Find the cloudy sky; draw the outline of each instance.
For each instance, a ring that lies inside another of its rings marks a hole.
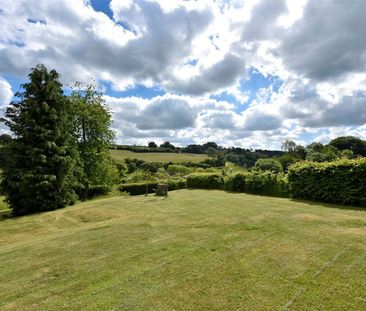
[[[278,149],[284,139],[292,139],[304,145],[312,141],[328,142],[332,138],[343,135],[355,135],[366,139],[366,0],[202,0],[196,1],[158,0],[0,0],[0,104],[3,109],[9,102],[21,83],[25,82],[30,68],[40,63],[58,71],[65,87],[76,81],[90,82],[93,77],[105,94],[105,99],[113,114],[113,127],[117,133],[117,142],[128,144],[144,144],[152,140],[160,143],[167,140],[179,145],[212,141],[227,146]]]

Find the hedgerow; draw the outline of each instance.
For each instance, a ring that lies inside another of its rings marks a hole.
[[[319,163],[306,161],[293,164],[289,169],[288,178],[291,195],[294,198],[321,201],[333,203],[349,204],[366,206],[366,158],[362,158],[354,160],[343,159],[332,162]]]
[[[251,171],[253,172],[239,173],[225,177],[225,190],[229,191],[238,192],[242,192],[254,194],[265,195],[280,197],[288,197],[289,195],[287,181],[285,174],[276,174],[272,172],[267,171],[263,172],[259,171]]]
[[[187,188],[191,188],[212,189],[223,189],[224,184],[223,181],[221,174],[213,173],[195,173],[187,176]]]

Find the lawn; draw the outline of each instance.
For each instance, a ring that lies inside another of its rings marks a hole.
[[[366,310],[366,210],[294,201],[286,199],[227,193],[222,191],[180,190],[170,193],[168,198],[149,196],[107,198],[91,201],[56,211],[14,219],[0,221],[0,310],[294,310]]]
[[[208,158],[207,155],[203,154],[181,153],[170,153],[156,152],[139,153],[126,150],[110,150],[112,157],[117,160],[123,160],[127,158],[134,159],[138,159],[150,162],[165,162],[163,163],[172,162],[177,163],[188,162],[192,162],[197,163],[202,161]]]

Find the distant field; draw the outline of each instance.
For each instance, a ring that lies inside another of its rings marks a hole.
[[[123,160],[127,158],[144,160],[150,162],[176,162],[174,163],[188,162],[190,161],[196,163],[200,162],[208,158],[206,155],[202,154],[180,153],[137,153],[126,150],[111,150],[111,154],[114,159],[119,160]]]
[[[153,196],[117,197],[94,200],[53,212],[0,221],[0,310],[247,310],[366,310],[366,210],[347,208],[340,206],[308,203],[276,198],[227,193],[222,191],[181,190],[170,193],[167,199]]]

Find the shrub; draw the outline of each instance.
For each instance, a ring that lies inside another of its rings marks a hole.
[[[271,171],[277,173],[283,172],[283,169],[281,164],[278,160],[270,158],[267,159],[261,158],[257,160],[255,164],[255,168],[261,171]]]
[[[87,197],[88,199],[93,198],[99,196],[106,195],[110,192],[111,188],[109,185],[93,185],[95,186],[91,186],[88,188]]]
[[[248,193],[273,196],[281,197],[285,197],[289,196],[288,187],[288,183],[285,175],[281,174],[276,174],[272,172],[268,171],[262,172],[258,172],[254,171],[247,175],[245,181],[245,191]]]
[[[169,179],[167,182],[168,186],[168,190],[171,191],[175,190],[182,189],[186,188],[186,180],[182,178],[178,178],[180,179]]]
[[[333,203],[350,204],[366,206],[366,158],[353,160],[343,159],[332,162],[328,162],[320,163],[307,161],[296,163],[290,167],[288,177],[291,196],[295,198],[328,202]]]
[[[193,169],[189,167],[182,165],[172,164],[170,165],[169,165],[167,169],[168,173],[176,175],[182,175],[180,176],[187,175],[193,172]]]
[[[234,175],[227,176],[225,179],[225,190],[229,191],[240,192],[244,192],[254,194],[274,196],[281,197],[288,197],[289,194],[287,180],[284,174],[277,174],[268,171],[264,172],[258,171],[251,171],[253,172],[242,173],[238,173]]]
[[[223,187],[223,179],[221,175],[222,174],[212,173],[195,173],[187,176],[187,187],[190,188],[214,189],[222,189]]]
[[[246,177],[248,173],[236,173],[236,174],[225,177],[224,182],[224,189],[228,191],[241,192],[245,192],[245,183]]]
[[[157,185],[159,183],[155,182],[144,182],[146,183],[141,182],[140,183],[136,183],[122,184],[119,188],[120,191],[129,193],[131,195],[138,195],[145,194],[146,192],[146,185],[147,187],[147,192],[150,193],[154,193]]]
[[[125,182],[128,183],[139,183],[148,181],[152,182],[156,180],[155,179],[153,175],[148,171],[142,169],[138,169],[132,173],[125,178]]]

